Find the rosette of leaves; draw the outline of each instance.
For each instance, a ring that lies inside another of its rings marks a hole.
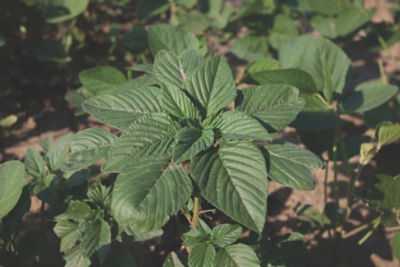
[[[299,98],[297,89],[286,85],[273,85],[248,88],[238,93],[230,68],[223,56],[213,57],[206,61],[195,49],[188,49],[176,52],[176,47],[172,47],[169,51],[165,49],[158,50],[151,73],[157,85],[144,88],[132,88],[90,98],[83,105],[85,110],[101,121],[124,131],[107,152],[105,164],[101,167],[103,171],[119,173],[113,189],[111,207],[112,213],[119,225],[126,229],[134,229],[138,232],[149,232],[160,228],[187,203],[193,191],[193,182],[198,186],[201,196],[234,220],[260,234],[265,224],[268,181],[267,176],[289,186],[309,190],[315,186],[309,169],[322,167],[321,161],[310,152],[289,144],[268,144],[261,149],[254,144],[253,140],[272,141],[270,131],[278,131],[295,118],[304,105],[303,100]],[[190,176],[183,167],[182,163],[190,161]],[[235,100],[236,110],[225,108]],[[152,43],[150,38],[150,46],[154,48],[160,45]],[[170,46],[163,44],[166,49]]]

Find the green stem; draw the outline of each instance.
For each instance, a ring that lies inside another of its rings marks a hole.
[[[327,204],[328,192],[327,194],[328,180],[328,176],[329,164],[329,160],[326,160],[325,163],[326,167],[325,171],[324,184],[324,206],[328,205]]]
[[[388,84],[388,79],[387,75],[386,75],[384,70],[383,61],[380,59],[378,59],[378,63],[381,79],[383,84]]]
[[[378,217],[371,221],[361,225],[354,229],[349,232],[345,233],[342,234],[342,239],[346,239],[355,235],[364,230],[369,228],[374,229],[381,221],[381,216]]]
[[[362,245],[372,234],[379,225],[381,221],[382,216],[379,216],[379,217],[373,220],[372,223],[372,229],[365,234],[358,242],[358,245]]]
[[[376,35],[377,33],[378,40],[383,48],[385,49],[388,54],[390,59],[394,62],[398,70],[400,71],[400,65],[395,58],[392,53],[389,46],[387,44],[382,36],[375,30]]]
[[[197,228],[198,224],[199,215],[200,207],[200,201],[199,197],[194,197],[194,204],[192,220],[191,225],[193,228]]]
[[[335,129],[335,135],[333,149],[332,147],[334,166],[334,196],[337,210],[338,208],[339,210],[339,191],[337,175],[338,175],[337,166],[337,142],[336,144],[337,129]]]

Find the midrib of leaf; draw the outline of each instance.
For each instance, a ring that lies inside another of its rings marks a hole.
[[[242,204],[245,208],[249,216],[247,217],[250,217],[253,224],[257,230],[257,226],[254,221],[252,217],[253,216],[250,216],[251,212],[250,214],[248,207],[244,204],[243,198],[237,189],[237,185],[235,183],[232,179],[229,179],[233,186],[234,186],[235,190],[237,193],[242,203]],[[228,174],[231,178],[232,177],[228,170],[228,169],[225,165],[223,159],[222,161],[222,157],[219,154],[219,150],[217,151],[218,155],[220,158],[221,163],[225,170]],[[241,163],[244,164],[244,162]]]
[[[300,165],[307,167],[307,164],[301,163],[303,162],[298,161],[293,158],[288,158],[278,154],[276,154],[267,149],[269,154],[278,158],[279,158],[289,161],[294,162]]]
[[[225,248],[221,248],[225,250],[224,251],[232,261],[235,265],[237,267],[245,267],[243,266],[238,265],[236,261],[235,262],[235,258],[233,258],[231,254],[227,252]],[[240,256],[239,258],[241,258]]]
[[[184,83],[186,79],[186,76],[183,69],[180,58],[179,57],[178,55],[179,72],[181,76],[181,80],[183,84]]]
[[[288,166],[288,162],[286,161],[280,161],[281,166],[282,165],[285,165],[285,168],[279,168],[279,170],[286,174],[286,177],[289,177],[291,181],[295,184],[299,184],[299,181],[293,178],[299,174],[292,171],[291,170],[291,166]],[[304,166],[306,165],[301,165]]]

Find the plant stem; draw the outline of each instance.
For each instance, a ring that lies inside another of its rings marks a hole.
[[[337,174],[338,176],[337,165],[337,148],[336,137],[336,133],[335,136],[335,142],[333,148],[332,147],[334,165],[334,195],[336,207],[337,209],[341,208],[339,206],[339,192]],[[335,132],[337,132],[336,130]]]
[[[351,212],[351,208],[353,204],[353,194],[355,183],[358,179],[361,173],[362,169],[361,164],[359,164],[353,173],[350,178],[349,186],[348,187],[346,199],[347,199],[346,215],[344,220],[345,220],[349,217]]]
[[[393,55],[389,47],[382,36],[376,31],[374,32],[377,34],[378,40],[383,48],[387,51],[388,54],[390,59],[394,62],[398,70],[400,70],[400,62],[399,64]]]
[[[325,160],[326,169],[325,169],[324,186],[324,204],[325,208],[327,204],[328,192],[327,194],[328,180],[328,176],[329,164],[329,160]]]
[[[381,79],[383,84],[388,84],[388,80],[387,75],[386,75],[384,70],[383,61],[380,59],[378,59],[378,63]]]
[[[342,239],[346,239],[357,234],[358,233],[364,230],[369,228],[374,229],[378,226],[381,221],[382,217],[380,216],[371,221],[361,225],[354,229],[349,232],[345,233],[342,234]]]
[[[200,201],[199,197],[194,197],[194,204],[192,220],[191,225],[193,228],[197,228],[198,224],[199,215],[200,207]]]

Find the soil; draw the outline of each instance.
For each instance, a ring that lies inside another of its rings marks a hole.
[[[73,108],[64,99],[65,93],[74,87],[72,83],[66,82],[64,87],[54,88],[50,86],[39,88],[25,88],[18,97],[21,104],[21,109],[18,114],[19,121],[10,130],[3,132],[0,144],[0,162],[14,159],[23,160],[26,151],[30,148],[41,151],[40,142],[50,135],[57,138],[71,131],[76,132],[87,127],[105,127],[90,116],[75,117]],[[386,267],[399,266],[399,262],[393,255],[390,244],[393,236],[400,228],[385,228],[381,227],[361,246],[357,245],[358,240],[364,236],[366,232],[362,232],[344,241],[337,247],[328,241],[328,233],[324,233],[316,251],[315,234],[306,234],[305,242],[314,255],[320,255],[311,260],[307,266],[335,266],[346,261],[347,265],[342,266],[367,267],[371,266]],[[290,189],[271,181],[269,187],[269,199],[267,231],[276,235],[282,235],[299,229],[299,222],[296,218],[296,208],[301,204],[310,204],[322,212],[325,204],[324,199],[324,180],[325,170],[317,170],[312,173],[316,181],[316,187],[314,191],[307,192]],[[379,78],[379,72],[377,62],[378,58],[383,58],[386,73],[393,73],[397,71],[396,66],[388,52],[372,53],[365,51],[350,51],[349,55],[352,60],[354,69],[354,84]],[[142,243],[128,243],[142,263],[157,259],[161,262],[167,251],[179,249],[180,243],[175,234],[177,230],[173,224],[167,224],[162,244],[161,238]],[[356,192],[360,192],[364,184],[376,173],[396,174],[400,173],[400,166],[398,162],[400,154],[400,145],[393,145],[384,149],[365,170],[356,184]],[[355,203],[349,224],[345,225],[345,230],[350,230],[370,220],[376,216],[371,210],[360,201]],[[38,219],[41,205],[40,200],[32,196],[32,205],[29,213],[25,218],[26,232],[39,231],[49,231]],[[366,3],[367,7],[378,6],[378,11],[373,21],[391,21],[390,13],[385,0],[371,0]],[[345,196],[349,179],[343,164],[339,163],[339,169],[340,201],[341,207],[345,206]],[[53,256],[58,254],[58,245],[54,235],[49,234],[47,255],[42,255],[52,263],[56,262],[61,265],[61,258]],[[287,126],[279,137],[283,140],[290,141],[301,145],[294,129]],[[332,194],[333,186],[333,163],[329,162],[326,167],[328,171],[328,202],[333,200]],[[244,73],[245,63],[230,57],[229,59],[237,73],[237,82]],[[362,131],[362,118],[350,117],[347,119],[350,126],[348,131]],[[400,63],[400,41],[390,48],[393,57]],[[230,43],[225,46],[215,46],[215,52],[226,54],[229,50]],[[351,159],[351,164],[356,165],[359,158],[355,157]],[[47,79],[51,78],[50,70]],[[154,266],[160,266],[157,262]]]

